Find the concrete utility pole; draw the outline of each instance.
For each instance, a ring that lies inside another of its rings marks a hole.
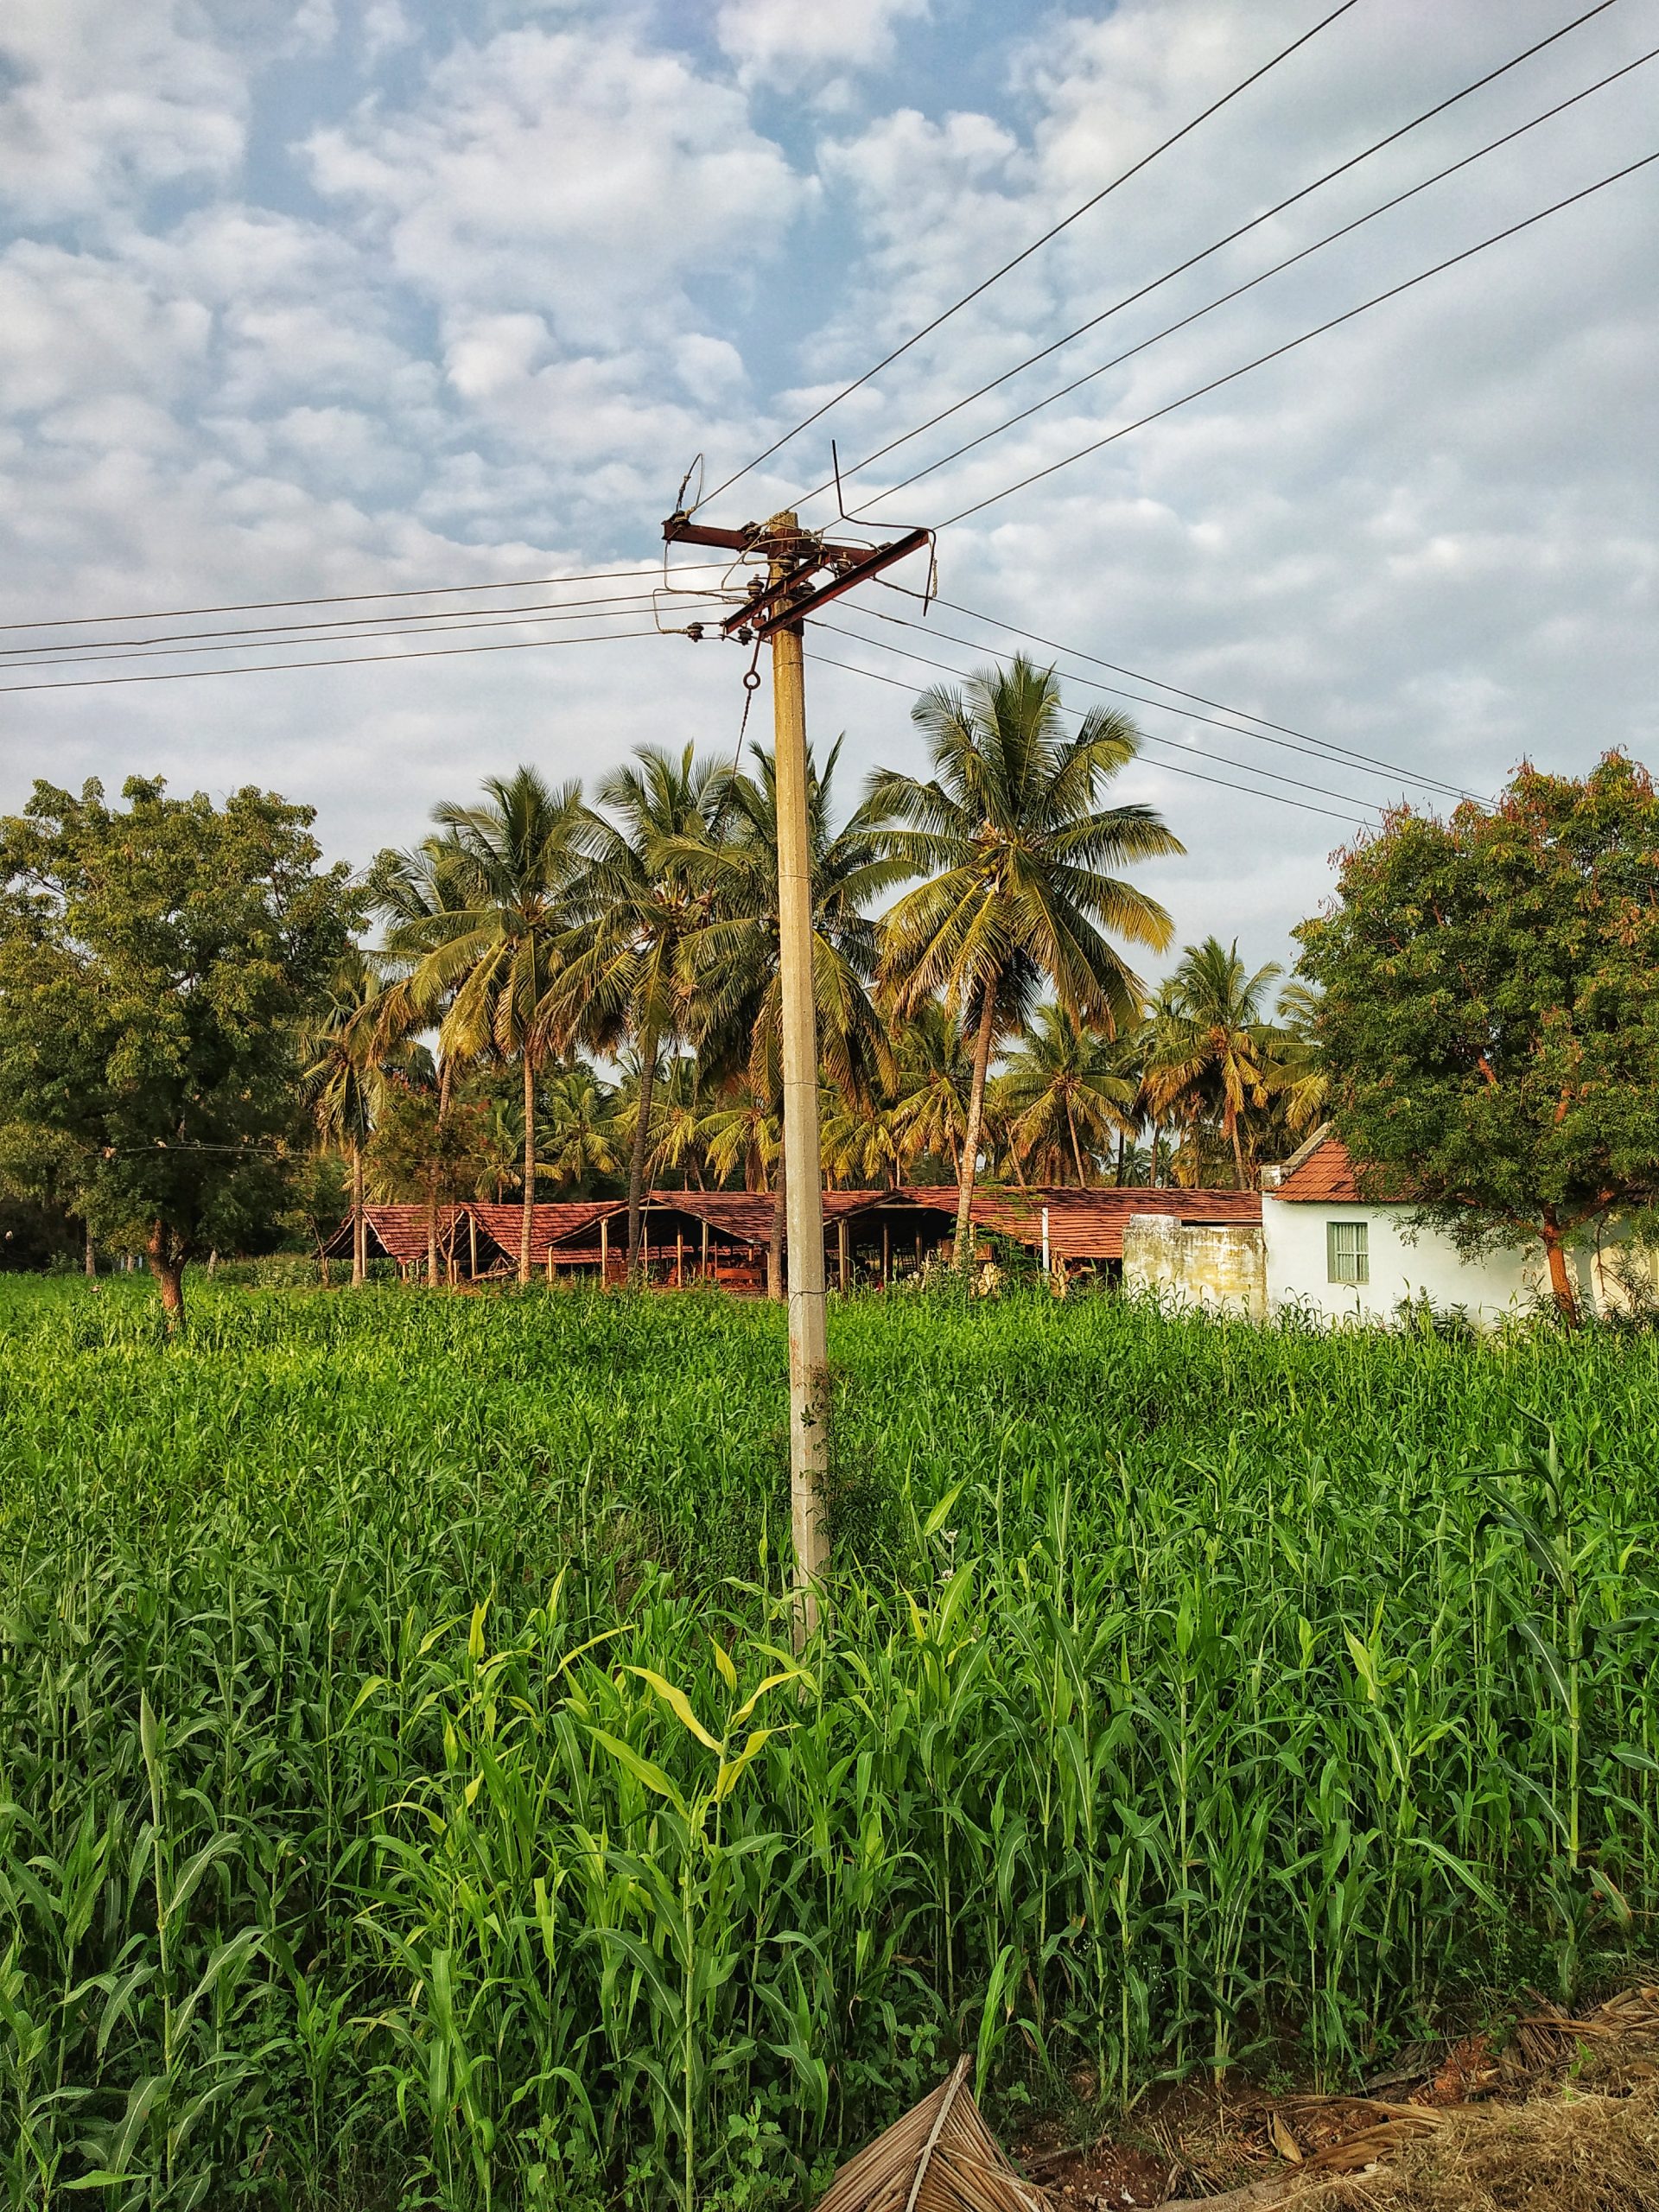
[[[793,1635],[798,1649],[817,1626],[818,1590],[830,1561],[824,1493],[830,1438],[825,1318],[825,1260],[813,956],[813,892],[808,807],[803,621],[806,613],[931,542],[921,529],[883,546],[826,544],[819,534],[801,530],[796,513],[788,511],[736,531],[700,524],[682,511],[664,523],[664,541],[712,546],[767,560],[766,575],[754,577],[747,603],[721,624],[727,637],[772,640],[779,860],[779,974],[782,1014],[789,1348],[791,1524],[797,1598]],[[829,582],[812,581],[828,569]]]
[[[781,623],[772,633],[778,833],[791,1430],[791,1527],[799,1599],[798,1631],[803,1639],[817,1626],[817,1590],[828,1565],[829,1541],[823,1497],[830,1438],[818,1072],[813,972],[813,894],[809,833],[803,626],[799,620]],[[794,564],[790,540],[799,533],[798,516],[785,511],[765,525],[771,549],[770,582],[782,585]]]

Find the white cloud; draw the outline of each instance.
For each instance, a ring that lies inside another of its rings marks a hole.
[[[461,44],[430,71],[417,104],[403,111],[366,101],[345,125],[315,132],[306,147],[316,187],[383,242],[399,275],[446,304],[543,315],[564,346],[616,346],[679,321],[678,289],[689,276],[742,266],[776,242],[802,204],[805,188],[778,147],[750,127],[742,101],[678,55],[643,48],[620,30],[518,29],[477,48]]]
[[[111,213],[158,184],[227,179],[242,158],[248,94],[243,72],[225,50],[194,27],[194,12],[178,0],[131,0],[113,8],[99,0],[9,0],[0,20],[0,200],[28,222]]]
[[[928,0],[841,0],[833,7],[804,6],[799,0],[722,0],[715,16],[715,34],[721,47],[737,66],[740,83],[795,90],[806,86],[818,92],[844,83],[846,73],[880,68],[892,60],[899,24],[928,16]]]

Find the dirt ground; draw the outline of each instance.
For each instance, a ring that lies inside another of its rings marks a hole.
[[[1128,2212],[1128,2207],[1163,2207],[1173,2212],[1262,2212],[1280,2204],[1288,2212],[1659,2212],[1659,1986],[1629,1990],[1578,2017],[1541,2005],[1499,2045],[1485,2033],[1405,2052],[1361,2094],[1266,2096],[1248,2091],[1181,2092],[1147,2118],[1130,2141],[1103,2140],[1084,2146],[1020,2145],[1020,2164],[1057,2212]]]

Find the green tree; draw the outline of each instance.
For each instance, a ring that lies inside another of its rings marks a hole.
[[[937,1000],[926,999],[897,1021],[894,1042],[897,1069],[892,1117],[901,1169],[906,1171],[926,1155],[949,1163],[953,1181],[959,1177],[972,1077],[972,1058],[959,1025]]]
[[[1399,809],[1377,834],[1344,854],[1332,908],[1300,928],[1301,969],[1325,991],[1318,1017],[1337,1128],[1356,1160],[1363,1192],[1415,1199],[1417,1221],[1446,1228],[1464,1249],[1541,1244],[1558,1311],[1570,1323],[1579,1312],[1566,1257],[1570,1241],[1615,1211],[1634,1212],[1659,1200],[1659,800],[1647,771],[1616,752],[1580,780],[1522,766],[1490,813],[1466,804],[1444,821]]]
[[[650,745],[637,749],[634,765],[616,770],[601,783],[596,798],[618,821],[605,821],[582,896],[594,913],[589,940],[570,963],[563,990],[572,1017],[589,1042],[611,1049],[631,1036],[639,1065],[628,1173],[628,1263],[631,1280],[640,1281],[645,1167],[653,1130],[652,1101],[663,1048],[682,1039],[695,1025],[696,995],[690,949],[696,931],[708,918],[708,897],[697,882],[697,868],[718,841],[715,771],[688,746],[677,755]]]
[[[559,1187],[570,1186],[614,1175],[619,1166],[618,1133],[614,1113],[615,1094],[587,1063],[580,1060],[555,1071],[544,1082],[538,1115],[544,1134],[539,1147],[538,1166]]]
[[[1037,1166],[1039,1181],[1064,1182],[1065,1173],[1050,1174],[1043,1170],[1069,1160],[1081,1188],[1090,1181],[1086,1159],[1107,1153],[1115,1139],[1135,1126],[1137,1084],[1119,1068],[1112,1039],[1100,1037],[1059,1006],[1040,1005],[997,1081],[998,1103],[1007,1124],[1010,1146],[1021,1159]]]
[[[1173,927],[1163,907],[1108,869],[1184,850],[1154,809],[1140,804],[1100,809],[1100,789],[1135,758],[1140,734],[1123,715],[1091,708],[1074,735],[1063,729],[1060,690],[1055,676],[1020,657],[1007,668],[978,674],[960,692],[937,687],[918,700],[912,715],[930,741],[934,775],[925,782],[893,770],[872,777],[865,812],[880,849],[907,874],[928,879],[899,901],[887,918],[882,971],[901,1014],[938,995],[973,1039],[972,1069],[959,1175],[956,1248],[958,1267],[967,1264],[969,1211],[982,1133],[987,1077],[995,1032],[1019,1027],[1046,976],[1065,1011],[1108,1029],[1133,1023],[1145,994],[1107,933],[1161,950]]]
[[[366,1250],[364,1201],[364,1158],[391,1065],[408,1057],[407,1043],[395,1043],[387,1033],[384,986],[359,948],[351,947],[330,978],[327,998],[302,1036],[302,1080],[321,1139],[349,1162],[353,1243],[352,1282],[356,1287],[366,1279]]]
[[[357,906],[345,865],[322,869],[309,809],[247,787],[217,809],[205,795],[170,799],[160,780],[131,778],[124,787],[124,809],[111,809],[94,780],[79,796],[38,783],[24,814],[0,822],[0,1078],[8,1117],[73,1138],[85,1160],[80,1202],[98,1233],[145,1246],[170,1326],[181,1318],[186,1259],[213,1249],[232,1249],[265,1230],[283,1205],[288,1146],[304,1128],[296,1043],[347,945]]]
[[[700,996],[699,1058],[715,1083],[741,1077],[754,1103],[781,1118],[782,1090],[776,776],[772,754],[756,747],[757,774],[736,774],[723,786],[716,805],[725,834],[687,854],[710,896],[709,913],[689,942]],[[837,741],[819,770],[809,748],[807,758],[808,820],[813,906],[813,976],[819,1062],[824,1077],[849,1105],[867,1098],[891,1072],[890,1045],[870,995],[880,934],[863,908],[896,878],[859,816],[837,829],[833,824],[833,783],[841,747]],[[779,1148],[770,1272],[772,1295],[783,1295],[781,1262],[788,1160]],[[746,1140],[720,1152],[733,1161],[754,1151]],[[811,1161],[797,1172],[821,1173],[821,1162]]]
[[[453,995],[422,970],[427,949],[443,932],[442,917],[464,910],[467,892],[454,873],[453,850],[440,838],[429,836],[410,850],[381,852],[370,876],[370,900],[385,925],[385,944],[377,961],[388,977],[378,1003],[377,1041],[380,1048],[399,1053],[421,1031],[436,1027],[435,1096],[416,1111],[400,1105],[402,1125],[398,1150],[424,1125],[433,1141],[424,1176],[428,1285],[435,1287],[440,1281],[439,1228],[440,1185],[454,1179],[457,1149],[448,1142],[448,1124],[455,1074],[453,1055],[444,1047],[442,1020]],[[468,1154],[471,1138],[462,1137],[459,1154]]]
[[[566,1041],[573,1010],[554,995],[580,911],[580,887],[603,842],[604,826],[583,803],[578,783],[550,787],[533,768],[521,766],[510,778],[487,778],[481,804],[441,804],[432,816],[439,828],[444,903],[430,912],[413,914],[388,931],[388,948],[410,961],[410,988],[416,1003],[447,1005],[439,1033],[442,1052],[465,1063],[493,1052],[519,1064],[523,1099],[523,1205],[518,1270],[521,1284],[531,1281],[536,1154],[536,1078],[540,1068]]]
[[[1278,1035],[1265,1016],[1266,995],[1283,970],[1272,962],[1250,973],[1237,954],[1236,941],[1226,948],[1212,935],[1198,946],[1188,945],[1161,999],[1147,1055],[1144,1088],[1154,1113],[1172,1113],[1193,1129],[1208,1116],[1214,1119],[1233,1154],[1236,1185],[1241,1191],[1249,1185],[1243,1135],[1251,1109],[1267,1109]]]

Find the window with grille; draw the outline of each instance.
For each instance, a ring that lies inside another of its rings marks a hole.
[[[1363,1285],[1369,1281],[1368,1224],[1363,1222],[1332,1221],[1327,1224],[1328,1278],[1332,1283]]]

